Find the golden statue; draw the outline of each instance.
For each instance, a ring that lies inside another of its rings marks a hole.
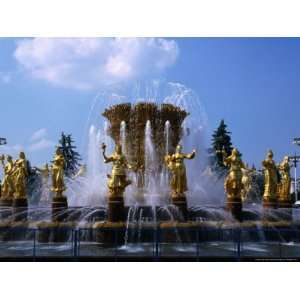
[[[6,156],[7,163],[6,164],[4,163],[5,159],[5,156],[3,155],[2,154],[1,159],[2,164],[4,171],[4,176],[1,188],[1,197],[4,199],[13,199],[15,190],[14,185],[13,173],[14,171],[14,163],[12,157],[9,155]]]
[[[127,179],[126,172],[127,169],[131,169],[132,168],[128,163],[126,159],[126,158],[122,152],[122,147],[118,143],[115,147],[115,151],[114,152],[111,156],[107,157],[105,153],[106,147],[106,146],[103,142],[102,147],[102,148],[104,160],[105,163],[112,163],[113,167],[112,168],[112,174],[107,176],[109,177],[108,185],[110,197],[122,197],[125,190],[127,186],[131,184],[131,181]]]
[[[16,160],[14,164],[13,174],[14,178],[14,185],[15,189],[14,198],[19,199],[25,199],[26,197],[26,179],[28,175],[27,165],[27,161],[24,152],[20,152],[19,159]]]
[[[277,194],[279,202],[279,204],[289,204],[289,203],[291,199],[290,193],[291,185],[290,166],[289,161],[289,157],[285,156],[283,160],[278,166],[278,171],[279,169],[281,179],[278,185]]]
[[[262,163],[262,165],[264,169],[264,192],[263,199],[264,197],[265,206],[272,204],[271,206],[274,206],[277,198],[277,188],[278,180],[277,171],[277,167],[273,159],[274,154],[273,154],[272,150],[269,150],[266,158]]]
[[[52,172],[52,191],[56,193],[56,197],[59,198],[63,197],[63,193],[66,189],[64,182],[64,172],[65,160],[60,149],[58,148],[57,147],[56,152],[53,160],[53,164],[51,168]]]
[[[222,150],[223,158],[223,162],[225,166],[229,167],[229,172],[227,176],[225,181],[224,186],[227,196],[228,199],[242,199],[242,195],[244,187],[244,185],[242,181],[243,177],[243,169],[247,169],[242,160],[240,156],[239,151],[235,148],[234,147],[230,156],[226,156],[226,152],[224,149]]]
[[[178,144],[176,148],[176,150],[174,154],[168,155],[165,156],[165,162],[167,167],[170,171],[171,173],[171,177],[170,186],[172,194],[172,198],[183,197],[185,197],[185,193],[188,189],[187,183],[186,170],[184,163],[184,159],[192,159],[194,158],[196,154],[196,150],[194,150],[189,154],[185,154],[181,152],[182,150],[182,146]]]

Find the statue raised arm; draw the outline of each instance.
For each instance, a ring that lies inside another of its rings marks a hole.
[[[123,194],[127,186],[131,184],[131,181],[127,179],[126,172],[126,170],[131,168],[131,167],[128,163],[122,151],[122,149],[121,145],[117,144],[115,148],[115,150],[111,156],[106,156],[105,152],[106,148],[106,146],[103,142],[102,146],[104,161],[106,163],[112,163],[113,166],[111,175],[108,175],[109,181],[108,180],[108,185],[110,196],[116,197],[117,196],[123,196]]]

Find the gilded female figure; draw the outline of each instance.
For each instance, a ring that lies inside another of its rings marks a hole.
[[[112,163],[112,174],[108,176],[109,180],[108,182],[108,186],[110,194],[110,196],[122,196],[124,192],[126,187],[131,184],[131,181],[127,179],[126,172],[127,169],[131,169],[131,167],[128,163],[125,156],[122,152],[122,148],[121,145],[117,144],[115,148],[115,150],[111,156],[106,156],[105,152],[106,148],[106,146],[103,142],[102,147],[102,148],[104,160],[105,163]]]
[[[222,151],[223,155],[223,162],[225,166],[229,167],[229,172],[226,178],[224,185],[227,195],[228,198],[235,199],[241,199],[242,197],[242,193],[244,186],[242,181],[243,177],[243,169],[247,169],[246,168],[241,158],[239,152],[236,148],[234,148],[230,156],[226,156],[226,152],[224,150]]]
[[[56,193],[56,197],[62,197],[63,191],[65,191],[64,176],[64,171],[65,161],[61,151],[58,147],[57,149],[53,160],[52,169],[52,190]]]
[[[5,158],[3,155],[1,158],[2,165],[4,170],[4,176],[2,184],[2,190],[1,194],[2,198],[7,199],[12,199],[14,195],[15,190],[14,185],[13,175],[14,167],[14,163],[12,157],[9,155],[7,155],[6,158],[7,162],[5,166],[4,162]]]
[[[192,159],[194,158],[196,154],[196,150],[194,150],[189,154],[185,154],[180,151],[182,151],[182,147],[181,145],[177,145],[175,153],[170,155],[166,155],[165,158],[165,162],[167,166],[171,173],[171,177],[170,186],[172,193],[172,197],[183,197],[185,193],[188,189],[185,164],[184,163],[184,159]]]
[[[289,201],[290,199],[291,180],[290,171],[289,157],[287,156],[285,156],[282,162],[279,164],[278,169],[279,170],[281,179],[279,184],[278,185],[278,200],[281,201]]]
[[[14,165],[14,169],[13,173],[14,177],[15,193],[14,197],[18,199],[22,198],[26,198],[26,179],[28,175],[27,165],[27,161],[24,152],[20,152],[19,159],[17,159]]]
[[[272,150],[269,150],[266,158],[262,163],[262,165],[264,169],[264,194],[263,196],[266,202],[274,200],[277,198],[277,188],[278,180],[277,171],[277,167],[274,160],[273,159],[274,154],[273,154]]]

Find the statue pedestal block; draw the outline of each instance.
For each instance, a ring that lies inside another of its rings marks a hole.
[[[111,247],[123,245],[125,241],[126,223],[124,222],[107,222],[103,223],[101,222],[99,223],[95,223],[93,226],[93,230],[95,235],[95,241],[101,245],[101,247],[106,247],[110,248]]]
[[[66,242],[71,239],[70,238],[72,234],[72,229],[74,228],[74,224],[69,222],[53,222],[49,221],[51,222],[42,222],[37,225],[38,229],[39,229],[37,233],[37,239],[39,243],[62,243]]]
[[[65,220],[67,216],[67,212],[66,211],[68,207],[67,197],[63,196],[59,196],[61,197],[53,197],[52,206],[52,220],[55,221],[61,221]]]
[[[12,203],[13,209],[13,220],[16,221],[23,221],[27,220],[28,207],[28,203],[27,198],[15,198]]]
[[[126,220],[124,204],[124,198],[121,196],[116,197],[110,196],[108,199],[108,221],[111,222],[125,222]]]
[[[227,200],[226,209],[231,213],[234,218],[240,222],[244,221],[243,220],[242,211],[242,200],[239,198],[227,198]]]
[[[26,208],[28,207],[28,203],[27,198],[17,198],[13,199],[13,201],[12,205],[15,209],[16,208],[22,207],[21,208],[27,207]]]
[[[0,207],[11,207],[13,203],[13,199],[1,198],[0,199]]]
[[[278,202],[276,198],[264,197],[263,200],[263,207],[266,208],[277,209],[278,207]]]
[[[291,200],[287,199],[289,200],[278,200],[278,207],[281,208],[292,208],[293,204],[292,204]]]
[[[172,196],[172,204],[177,207],[182,215],[184,220],[187,220],[188,216],[188,212],[187,205],[186,197],[182,195],[180,196]]]

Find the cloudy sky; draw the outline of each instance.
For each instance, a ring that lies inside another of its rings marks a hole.
[[[233,142],[240,150],[248,162],[259,164],[264,157],[268,148],[273,148],[278,161],[286,153],[290,154],[297,150],[291,143],[294,136],[300,136],[300,130],[298,126],[300,107],[300,39],[194,38],[170,39],[164,38],[122,39],[106,38],[84,39],[57,39],[25,38],[19,39],[1,38],[0,43],[0,136],[7,137],[8,145],[0,148],[0,152],[9,152],[15,155],[23,148],[34,165],[50,160],[61,131],[72,133],[79,149],[83,149],[85,129],[90,110],[96,95],[108,86],[123,84],[131,84],[139,80],[158,79],[182,83],[196,92],[207,113],[209,132],[217,126],[221,118],[225,119],[232,133]]]

